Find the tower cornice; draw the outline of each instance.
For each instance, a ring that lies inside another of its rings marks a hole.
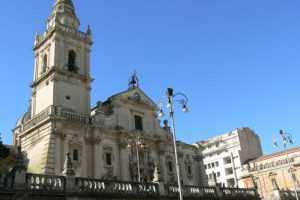
[[[30,84],[30,87],[33,88],[37,86],[42,83],[42,82],[47,80],[50,76],[56,73],[60,75],[66,76],[70,77],[71,76],[75,79],[88,84],[92,83],[94,80],[93,78],[83,75],[76,73],[70,72],[66,70],[54,66],[50,68],[49,71],[42,76],[38,79]],[[53,77],[54,79],[56,78],[54,77]]]

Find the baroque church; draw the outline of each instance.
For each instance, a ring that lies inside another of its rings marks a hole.
[[[33,48],[35,61],[33,82],[31,84],[32,92],[29,111],[19,118],[13,131],[14,145],[21,146],[27,161],[28,172],[55,175],[63,174],[64,162],[68,152],[70,155],[76,176],[103,179],[112,179],[126,181],[138,181],[138,177],[146,177],[150,182],[154,177],[154,172],[159,168],[160,179],[169,183],[176,183],[176,170],[172,134],[166,120],[161,127],[157,114],[157,105],[139,88],[137,76],[133,75],[127,90],[111,96],[104,102],[99,102],[95,107],[91,108],[91,84],[93,80],[90,75],[90,54],[92,43],[92,32],[89,26],[85,32],[79,30],[80,22],[76,15],[72,0],[56,0],[53,7],[51,14],[46,23],[46,30],[42,35],[36,34]],[[203,185],[202,166],[199,149],[193,145],[177,142],[180,171],[182,178],[181,182],[186,185]]]

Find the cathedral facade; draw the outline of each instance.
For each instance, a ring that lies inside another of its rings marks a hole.
[[[172,133],[166,121],[161,125],[157,115],[157,106],[140,88],[136,82],[136,76],[134,75],[128,89],[110,97],[104,102],[98,102],[95,107],[91,108],[90,97],[92,79],[90,75],[90,54],[92,43],[92,32],[89,26],[84,33],[79,30],[80,22],[76,15],[72,0],[56,0],[50,16],[47,21],[46,31],[41,35],[36,35],[34,43],[34,51],[35,61],[33,82],[31,84],[32,92],[30,110],[20,117],[13,131],[15,145],[21,146],[26,156],[29,173],[37,173],[59,175],[63,173],[64,160],[69,151],[76,176],[127,181],[139,181],[142,177],[150,181],[154,178],[155,168],[160,170],[160,178],[166,182],[173,183],[177,181]],[[199,149],[194,145],[177,142],[181,178],[181,182],[186,185],[201,185],[203,166],[201,162]]]

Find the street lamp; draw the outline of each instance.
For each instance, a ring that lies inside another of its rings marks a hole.
[[[292,174],[292,169],[288,153],[287,148],[287,144],[288,142],[291,146],[293,144],[292,135],[288,133],[283,131],[284,130],[279,130],[279,132],[281,136],[282,144],[284,148],[285,152],[289,167],[290,174],[293,184],[295,192],[296,199],[299,200],[299,199],[296,186],[295,181]],[[278,144],[276,139],[275,138],[274,145],[275,148],[278,147]]]
[[[171,128],[173,135],[173,141],[175,157],[176,168],[177,178],[179,193],[180,200],[183,200],[182,189],[181,180],[180,175],[178,158],[176,140],[176,135],[174,119],[174,113],[173,106],[174,102],[178,102],[182,106],[182,110],[185,114],[186,113],[189,111],[186,105],[188,101],[188,99],[185,94],[179,93],[173,94],[173,89],[171,88],[167,88],[166,94],[165,98],[167,98],[167,102],[166,106],[167,106],[172,123],[172,127]],[[163,107],[164,103],[160,103],[158,109],[158,115],[159,117],[163,117],[164,116]]]
[[[138,134],[134,139],[135,146],[136,150],[137,164],[137,172],[138,176],[137,178],[137,182],[140,182],[140,178],[141,178],[140,174],[139,155],[139,147],[142,147],[143,149],[144,145],[144,141],[140,136],[140,134]],[[129,138],[127,142],[128,142],[128,143],[127,147],[130,148],[131,146],[130,142],[131,143],[132,142],[130,138]]]

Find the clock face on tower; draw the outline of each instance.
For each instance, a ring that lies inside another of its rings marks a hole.
[[[140,94],[136,92],[135,92],[133,96],[133,99],[136,101],[140,101],[141,99]]]

